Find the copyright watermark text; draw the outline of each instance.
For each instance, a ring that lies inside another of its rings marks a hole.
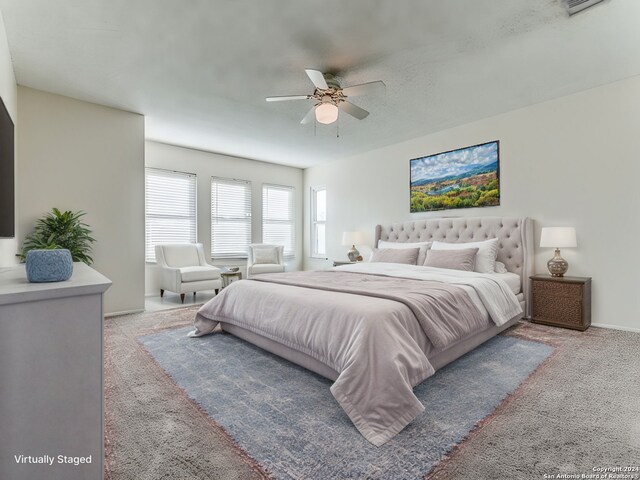
[[[591,469],[591,471],[579,473],[545,473],[542,478],[546,480],[564,480],[568,479],[583,480],[587,479],[592,480],[640,480],[640,466],[596,466]]]

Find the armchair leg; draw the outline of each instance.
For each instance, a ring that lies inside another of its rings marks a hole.
[[[160,289],[160,297],[163,298],[164,292],[164,290],[162,289]]]
[[[181,303],[184,303],[185,294],[183,292],[181,295],[180,293]]]

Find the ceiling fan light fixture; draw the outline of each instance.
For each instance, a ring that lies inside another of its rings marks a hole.
[[[347,98],[366,94],[374,89],[386,86],[382,81],[375,81],[342,88],[339,82],[333,75],[310,69],[305,70],[315,87],[313,94],[303,95],[290,95],[270,97],[266,97],[267,102],[276,102],[292,100],[313,100],[315,104],[307,112],[299,124],[307,124],[315,118],[316,122],[327,125],[336,122],[339,116],[339,110],[361,121],[368,116],[369,112],[348,101]]]
[[[319,123],[326,124],[330,124],[336,121],[338,117],[338,108],[335,104],[327,102],[328,103],[322,103],[316,107],[315,112],[316,119]]]

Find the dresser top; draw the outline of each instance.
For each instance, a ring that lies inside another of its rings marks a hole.
[[[19,303],[65,297],[91,294],[104,292],[110,287],[112,282],[106,277],[82,262],[74,262],[73,274],[69,280],[61,282],[33,283],[28,282],[24,264],[6,267],[0,267],[0,305]]]

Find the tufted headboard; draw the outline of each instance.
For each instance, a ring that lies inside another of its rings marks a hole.
[[[485,240],[491,238],[499,238],[497,260],[505,264],[508,271],[518,274],[521,278],[522,291],[526,305],[525,311],[528,316],[529,302],[529,276],[534,273],[534,262],[533,227],[531,218],[499,217],[469,217],[465,218],[446,218],[430,219],[387,225],[377,225],[375,233],[375,244],[376,248],[379,240],[395,242],[442,241],[453,243],[460,243]]]

